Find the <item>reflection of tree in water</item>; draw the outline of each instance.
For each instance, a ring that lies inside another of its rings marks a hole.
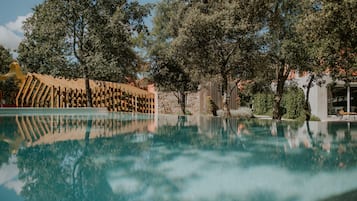
[[[175,192],[178,188],[176,183],[165,176],[165,174],[153,168],[156,164],[160,164],[159,160],[151,159],[151,155],[158,151],[156,150],[150,150],[154,142],[149,138],[142,141],[137,141],[134,135],[123,135],[110,138],[103,138],[89,139],[89,132],[91,123],[88,123],[86,137],[84,141],[69,141],[59,142],[52,144],[30,147],[19,150],[18,157],[19,178],[25,183],[22,192],[23,197],[27,200],[125,200],[137,200],[136,197],[140,197],[150,185],[160,186],[160,184],[164,184],[165,193]],[[125,188],[120,194],[114,192],[108,181],[107,171],[114,170],[119,167],[128,170],[126,176],[135,178],[141,184],[140,187],[132,192],[125,192]],[[163,142],[169,142],[170,136],[163,137],[159,135],[158,140],[159,144]],[[164,158],[169,160],[169,158],[181,154],[178,152],[173,152],[168,154]],[[153,196],[160,198],[162,194],[158,194]],[[189,131],[192,128],[183,128],[183,130]],[[192,131],[197,133],[197,127]],[[173,142],[168,144],[174,145],[176,143]],[[179,200],[173,198],[170,200]],[[183,141],[184,144],[188,143]]]
[[[1,165],[8,162],[11,155],[10,149],[10,145],[5,140],[4,142],[1,138],[0,143],[0,168],[1,166]]]
[[[152,185],[147,178],[155,178],[156,183],[165,182],[166,188],[172,191],[176,189],[175,185],[170,185],[169,179],[165,178],[159,171],[145,169],[145,164],[128,171],[129,176],[133,177],[145,185],[141,185],[141,189],[134,190],[134,193],[122,190],[120,194],[114,192],[108,181],[108,171],[119,167],[128,170],[132,169],[143,158],[150,158],[150,154],[146,154],[150,148],[151,144],[150,140],[138,141],[135,139],[135,135],[122,135],[111,138],[100,138],[90,139],[90,132],[92,123],[90,118],[87,125],[86,136],[84,140],[58,142],[53,144],[35,146],[22,149],[18,151],[18,167],[20,171],[19,177],[25,184],[22,191],[23,197],[27,200],[110,200],[136,200],[135,197],[139,196],[140,192],[144,192],[146,187]],[[128,160],[128,156],[134,157]]]
[[[0,134],[0,166],[1,168],[1,164],[6,163],[8,162],[10,157],[11,157],[12,153],[19,149],[20,145],[21,147],[22,140],[21,136],[17,135],[17,127],[15,119],[15,117],[12,117],[0,116],[0,123],[1,127]]]
[[[22,193],[26,200],[75,200],[111,200],[110,197],[115,198],[108,185],[104,171],[105,165],[101,166],[96,165],[94,161],[96,155],[109,150],[96,146],[92,148],[92,144],[87,145],[82,141],[67,141],[49,145],[42,145],[34,147],[30,147],[19,151],[18,158],[18,166],[20,171],[19,178],[25,182]]]
[[[249,152],[251,157],[244,158],[243,163],[246,167],[263,165],[274,165],[287,168],[292,171],[307,171],[334,170],[340,168],[343,162],[343,167],[348,168],[355,167],[357,162],[356,151],[350,143],[350,138],[346,138],[338,143],[346,144],[347,148],[343,150],[343,154],[339,149],[339,145],[333,141],[331,147],[331,151],[328,152],[322,148],[321,139],[315,137],[311,139],[313,147],[306,147],[302,144],[294,149],[286,150],[287,142],[287,131],[292,135],[296,135],[304,123],[300,122],[276,122],[277,136],[272,136],[271,129],[272,121],[268,120],[245,120],[231,119],[225,122],[218,118],[210,118],[203,125],[214,125],[205,129],[202,133],[198,133],[199,128],[191,125],[184,128],[177,126],[164,126],[159,128],[158,136],[155,136],[155,141],[162,141],[172,146],[185,145],[191,148],[218,150],[229,152]],[[249,131],[247,135],[236,136],[240,124],[244,124],[244,128]],[[310,134],[306,134],[308,138]]]
[[[254,158],[247,159],[247,163],[252,165],[263,164],[275,164],[287,168],[292,171],[316,171],[327,170],[325,171],[335,170],[341,168],[352,168],[356,166],[357,161],[355,145],[352,145],[353,142],[348,137],[340,141],[336,141],[333,134],[329,128],[328,133],[320,134],[322,133],[315,134],[310,132],[309,125],[307,125],[307,133],[302,137],[307,137],[310,142],[304,143],[305,142],[300,142],[297,147],[286,150],[287,141],[289,137],[301,137],[303,131],[300,129],[303,125],[296,122],[275,122],[277,129],[277,137],[268,137],[262,138],[263,144],[257,144],[255,140],[248,142],[253,144],[247,145],[250,153],[254,153]],[[330,150],[325,150],[324,145],[326,136],[334,138],[329,141]],[[348,147],[341,151],[341,146]],[[276,144],[268,143],[275,140]],[[346,126],[341,129],[346,130]],[[264,149],[259,148],[263,145]],[[266,136],[270,135],[266,132]],[[286,145],[284,149],[282,145]]]

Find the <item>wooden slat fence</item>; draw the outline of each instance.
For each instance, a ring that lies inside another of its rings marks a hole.
[[[203,114],[210,113],[210,104],[209,99],[210,99],[217,105],[219,109],[223,109],[222,94],[222,87],[219,83],[213,82],[208,82],[201,85],[200,96],[200,113]],[[235,85],[237,84],[233,82],[229,84],[229,94],[230,92],[229,107],[231,109],[237,109],[240,107],[239,100],[239,90]]]
[[[86,92],[84,83],[84,79],[69,80],[61,78],[57,78],[47,75],[29,73],[21,86],[16,98],[16,105],[19,107],[40,107],[65,108],[86,107],[87,103]],[[130,85],[110,82],[98,81],[90,80],[90,85],[92,92],[92,103],[93,107],[105,107],[110,111],[136,112],[143,113],[155,113],[155,98],[154,94]]]

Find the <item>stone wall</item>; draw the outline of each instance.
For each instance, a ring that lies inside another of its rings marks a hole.
[[[159,114],[182,114],[182,112],[177,98],[174,94],[173,92],[158,92],[158,110]],[[200,114],[200,107],[199,92],[195,92],[197,93],[190,93],[187,95],[186,110],[187,111],[192,114],[196,115]]]
[[[193,115],[207,114],[211,114],[211,109],[210,99],[217,105],[220,110],[222,106],[222,100],[221,87],[218,83],[208,82],[204,84],[201,84],[200,89],[198,92],[188,94],[186,104],[186,110]],[[166,92],[158,91],[158,110],[159,114],[182,114],[182,112],[177,98],[173,92]],[[231,95],[229,105],[230,109],[239,109],[238,94],[238,88],[233,85],[236,83],[231,83],[230,87],[231,89]]]

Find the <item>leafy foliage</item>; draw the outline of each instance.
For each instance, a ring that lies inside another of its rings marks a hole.
[[[154,80],[160,87],[161,88],[165,90],[176,91],[180,91],[184,92],[189,91],[194,91],[196,90],[198,85],[196,82],[192,82],[189,74],[184,71],[183,70],[179,64],[173,59],[175,58],[160,58],[153,66],[152,71],[152,75]]]
[[[133,49],[134,44],[131,39],[134,34],[147,30],[143,23],[143,17],[149,14],[149,7],[138,4],[136,1],[111,0],[107,1],[94,1],[86,0],[82,1],[72,0],[68,1],[62,0],[46,0],[41,4],[34,8],[34,15],[26,21],[24,26],[25,32],[25,40],[19,45],[19,61],[31,71],[56,75],[75,77],[86,77],[103,80],[116,81],[123,81],[125,76],[134,75],[136,68],[140,61]]]
[[[276,87],[274,100],[273,119],[281,119],[283,113],[282,110],[281,103],[284,92],[284,86],[289,74],[293,70],[300,70],[302,71],[310,65],[309,56],[305,50],[305,44],[296,27],[297,22],[303,15],[303,10],[301,4],[302,1],[296,0],[273,0],[264,2],[266,22],[265,32],[261,33],[265,36],[265,43],[263,51],[269,62],[268,68],[269,67],[275,70],[275,75]]]
[[[288,87],[285,94],[284,94],[282,102],[283,107],[286,108],[286,113],[284,116],[285,118],[292,119],[297,119],[303,116],[305,111],[303,107],[304,105],[304,98],[305,98],[303,90],[295,86],[291,87]]]
[[[33,16],[26,21],[24,26],[25,34],[25,40],[19,45],[19,59],[21,63],[31,71],[48,74],[72,77],[83,77],[85,80],[85,84],[87,100],[87,106],[92,107],[92,99],[89,78],[110,81],[125,81],[126,76],[134,77],[136,68],[139,66],[140,61],[133,49],[132,36],[144,30],[143,17],[149,14],[149,7],[140,5],[137,1],[116,0],[100,1],[84,0],[80,1],[76,0],[47,0],[35,8]]]
[[[281,107],[285,110],[284,115],[285,118],[292,119],[298,119],[304,116],[305,112],[303,107],[305,98],[303,90],[295,86],[291,87],[287,87],[283,96],[282,103]],[[274,94],[272,93],[258,93],[254,95],[254,99],[253,103],[254,113],[260,115],[271,115],[272,113],[273,108]]]
[[[306,114],[306,120],[309,120],[311,111],[309,104],[309,99],[310,87],[314,85],[321,85],[324,81],[323,77],[328,69],[328,73],[333,79],[337,79],[349,82],[354,79],[353,73],[357,70],[356,63],[357,30],[356,26],[357,20],[355,13],[357,9],[357,5],[356,1],[340,1],[318,0],[314,0],[312,1],[303,1],[304,17],[300,19],[297,25],[297,31],[299,32],[307,46],[305,50],[309,55],[311,64],[306,70],[310,73],[310,80],[307,85],[308,90],[307,90],[305,106]]]
[[[19,89],[18,86],[18,81],[13,77],[10,78],[4,81],[0,81],[0,91],[2,91],[3,95],[3,99],[5,100],[6,104],[15,104],[16,95]]]
[[[187,114],[186,107],[186,93],[196,91],[198,87],[198,83],[191,80],[191,78],[189,74],[183,70],[182,66],[173,58],[160,58],[154,63],[152,68],[151,75],[153,79],[158,85],[161,89],[171,91],[177,92],[176,96],[181,107],[183,114]]]
[[[177,1],[164,1],[157,4],[156,11],[157,14],[154,19],[154,25],[151,34],[147,41],[147,50],[152,64],[151,67],[151,76],[156,84],[163,90],[166,90],[175,92],[183,114],[187,113],[186,108],[186,94],[193,91],[196,91],[198,86],[198,82],[193,80],[191,74],[185,70],[185,67],[179,56],[174,54],[172,50],[172,39],[176,36],[177,32],[173,26],[177,20],[174,9],[181,4]]]
[[[305,12],[306,16],[300,20],[298,27],[305,41],[309,42],[311,45],[309,49],[310,54],[315,63],[314,67],[314,71],[319,70],[319,67],[322,67],[320,71],[324,71],[328,68],[330,71],[330,75],[335,79],[343,80],[348,82],[353,79],[353,74],[357,69],[357,18],[356,14],[357,8],[357,1],[345,0],[341,1],[319,0],[314,0],[312,1],[305,1]]]
[[[8,72],[9,71],[8,67],[12,61],[13,60],[11,55],[9,51],[10,50],[5,49],[1,44],[0,47],[0,74],[3,74]]]
[[[228,82],[237,79],[242,79],[251,77],[254,73],[254,67],[258,65],[259,36],[258,32],[262,27],[258,2],[246,1],[191,1],[180,9],[178,14],[184,17],[179,28],[177,37],[173,41],[175,54],[179,55],[187,69],[195,79],[200,80],[206,78],[218,80],[222,84],[223,108],[229,112],[228,103],[229,96]]]
[[[253,96],[253,105],[254,113],[260,115],[270,115],[272,114],[273,104],[273,94],[271,93],[258,93]]]

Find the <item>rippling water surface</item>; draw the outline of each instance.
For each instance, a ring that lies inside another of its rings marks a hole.
[[[85,200],[171,201],[301,201],[328,200],[357,200],[357,123],[347,122],[312,122],[308,123],[284,122],[275,122],[267,120],[245,120],[202,117],[152,116],[123,114],[81,115],[39,114],[35,115],[20,115],[0,116],[0,196],[2,201],[23,200],[39,201],[60,200],[72,201]]]

